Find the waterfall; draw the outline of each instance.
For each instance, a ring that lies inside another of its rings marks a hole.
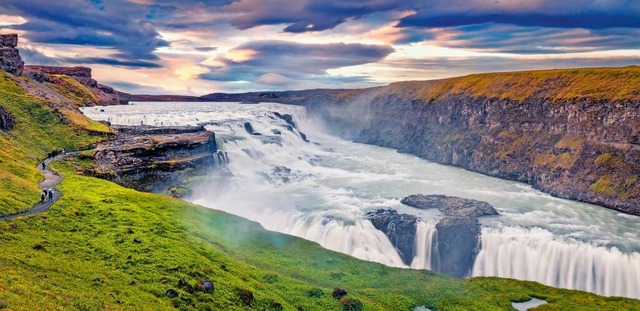
[[[432,254],[433,250],[438,249],[433,247],[433,242],[435,239],[437,233],[435,228],[435,224],[422,221],[418,221],[416,226],[415,251],[416,254],[411,264],[411,268],[416,269],[423,269],[432,270],[432,258],[436,258],[436,254]]]
[[[399,202],[402,197],[415,193],[444,194],[486,201],[498,208],[501,215],[483,222],[478,253],[472,267],[472,276],[496,276],[536,281],[552,286],[584,290],[600,294],[640,298],[640,218],[619,213],[592,205],[554,198],[522,184],[485,176],[460,169],[433,163],[389,149],[353,143],[327,135],[323,129],[308,120],[304,107],[273,104],[240,105],[235,103],[138,103],[128,106],[86,107],[82,111],[95,119],[109,120],[114,124],[137,125],[141,123],[153,125],[204,125],[215,134],[219,149],[215,160],[226,164],[223,169],[213,170],[190,200],[201,205],[227,212],[256,221],[267,229],[297,236],[316,242],[329,249],[391,266],[407,268],[388,237],[363,216],[367,211],[389,207],[425,220],[417,222],[414,244],[415,251],[410,267],[416,269],[432,269],[437,265],[435,217],[428,212],[404,207]]]
[[[584,290],[607,296],[622,296],[640,298],[640,252],[624,253],[614,247],[609,248],[571,241],[556,241],[550,231],[538,228],[527,229],[513,226],[500,229],[482,228],[481,249],[475,261],[472,276],[494,276],[535,281],[555,287]]]

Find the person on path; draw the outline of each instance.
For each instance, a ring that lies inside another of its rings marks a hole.
[[[41,167],[42,165],[42,170],[45,170],[46,166],[45,162],[42,162]]]
[[[50,203],[53,199],[53,191],[52,189],[48,189],[48,200]]]
[[[41,202],[45,202],[45,200],[47,196],[47,190],[43,190],[41,193]]]

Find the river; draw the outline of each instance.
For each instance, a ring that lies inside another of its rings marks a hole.
[[[640,217],[627,215],[597,206],[552,197],[525,184],[486,176],[454,167],[437,164],[391,149],[355,143],[326,134],[322,123],[307,116],[304,107],[268,103],[254,104],[222,103],[150,103],[136,102],[131,105],[83,108],[83,112],[91,118],[126,125],[204,125],[214,132],[229,158],[227,167],[212,171],[205,182],[189,200],[201,205],[235,214],[258,222],[267,229],[297,236],[316,242],[326,248],[348,254],[358,258],[397,267],[407,267],[387,237],[362,216],[365,212],[377,208],[393,208],[400,212],[419,216],[423,220],[418,225],[416,244],[418,253],[410,268],[427,269],[431,267],[431,245],[440,212],[418,210],[402,205],[399,200],[410,194],[443,194],[485,201],[493,205],[501,216],[481,218],[482,230],[480,248],[470,276],[496,276],[537,281],[551,286],[584,290],[604,295],[640,298]],[[282,117],[284,113],[293,116],[294,127]]]

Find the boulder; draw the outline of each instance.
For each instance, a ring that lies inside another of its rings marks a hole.
[[[480,226],[476,218],[452,217],[445,217],[436,224],[437,233],[436,237],[437,253],[432,261],[432,270],[441,273],[456,277],[462,278],[468,276],[472,268],[478,251],[477,247],[480,234]]]
[[[410,265],[415,255],[415,238],[417,217],[412,215],[400,214],[396,211],[391,209],[378,209],[373,211],[369,211],[365,216],[365,218],[369,219],[376,228],[377,229],[385,233],[395,247],[403,261],[406,265]]]
[[[12,129],[15,125],[15,122],[12,115],[1,106],[0,107],[0,130],[4,131],[8,131]]]
[[[21,58],[18,50],[16,47],[18,42],[18,38],[17,34],[8,34],[6,35],[0,35],[0,70],[5,71],[14,75],[18,75],[22,74],[24,67],[24,63]]]
[[[401,202],[406,205],[421,209],[437,209],[445,216],[436,225],[437,234],[435,246],[437,249],[433,253],[436,257],[432,259],[432,270],[456,277],[465,277],[469,275],[478,251],[478,243],[480,235],[480,225],[477,218],[484,216],[499,215],[489,203],[475,200],[443,195],[427,195],[417,194],[404,197]]]
[[[196,283],[198,289],[205,292],[213,292],[214,290],[214,283],[210,281],[200,281]]]
[[[173,289],[168,289],[166,292],[166,296],[169,298],[174,298],[179,296],[179,293]]]
[[[7,34],[5,35],[0,35],[0,47],[6,47],[13,48],[17,47],[18,39],[18,35],[16,34]]]
[[[435,208],[439,210],[446,216],[461,217],[472,217],[474,218],[483,216],[498,215],[494,208],[489,203],[475,200],[443,195],[427,195],[417,194],[408,196],[402,199],[401,202],[406,205],[421,209],[428,209]]]
[[[336,299],[336,300],[340,300],[342,298],[347,295],[347,294],[346,290],[336,287],[335,287],[332,292],[332,297]]]

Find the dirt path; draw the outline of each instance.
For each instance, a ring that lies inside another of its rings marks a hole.
[[[37,202],[31,209],[12,215],[0,216],[0,221],[10,220],[17,217],[24,216],[47,211],[63,194],[54,188],[62,181],[62,177],[50,169],[49,166],[52,161],[77,154],[77,152],[73,152],[55,156],[55,157],[46,159],[42,162],[38,164],[37,168],[44,174],[45,178],[39,185],[41,190],[48,189],[53,189],[53,197],[51,201],[47,200],[44,202]],[[45,168],[43,169],[42,163],[45,163]]]

